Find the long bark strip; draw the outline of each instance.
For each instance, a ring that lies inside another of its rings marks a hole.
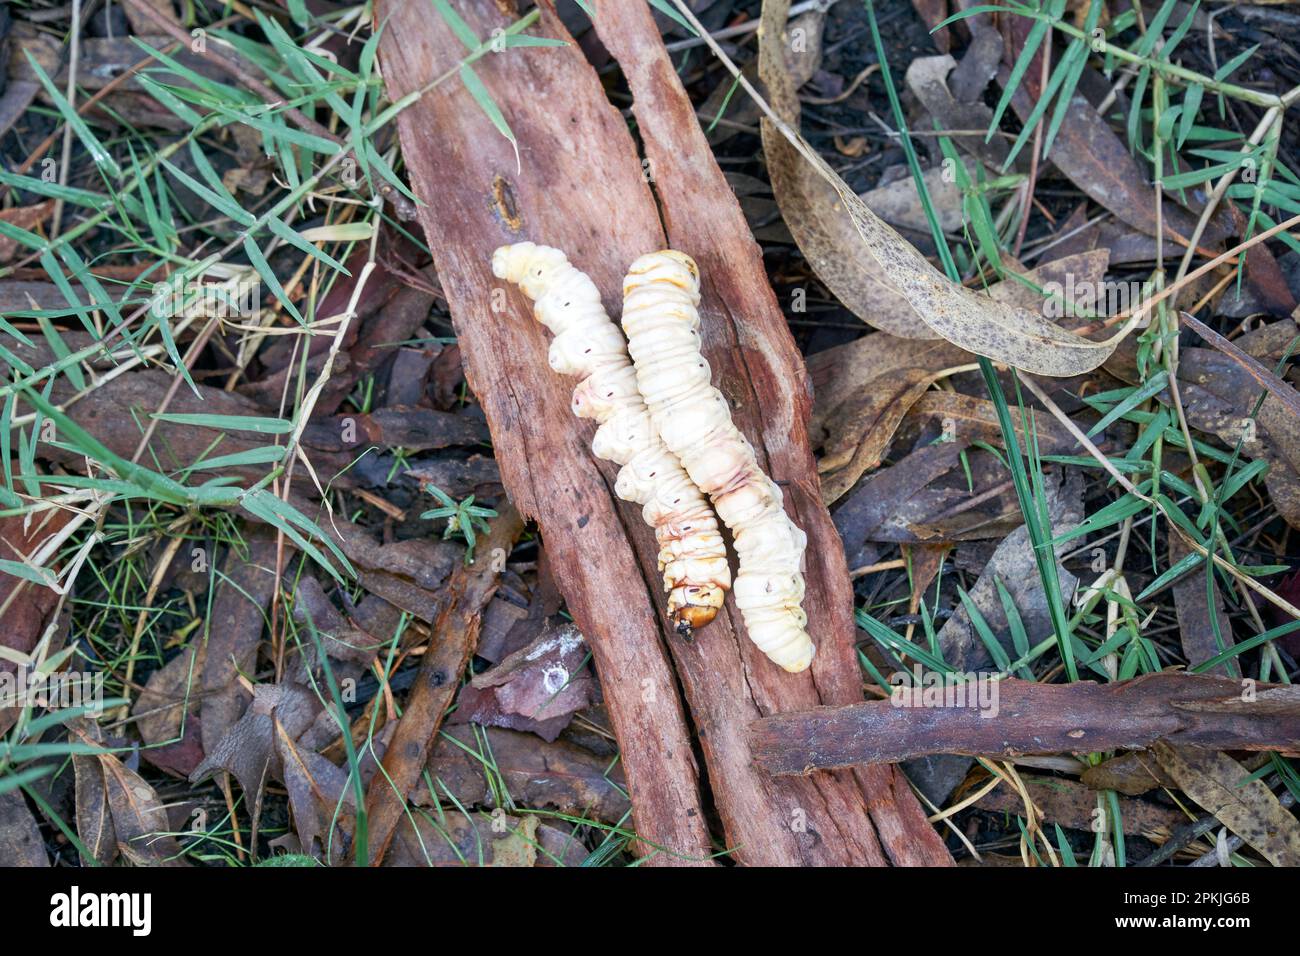
[[[593,70],[575,47],[513,49],[480,57],[472,69],[505,112],[519,144],[520,158],[454,74],[398,117],[402,151],[414,190],[422,201],[420,217],[459,339],[468,381],[486,413],[504,483],[518,511],[537,522],[571,614],[590,643],[624,765],[640,852],[655,844],[654,863],[679,864],[705,860],[713,853],[700,801],[699,776],[674,677],[664,651],[655,610],[659,589],[657,574],[646,579],[629,535],[653,556],[653,538],[635,511],[616,502],[613,467],[597,463],[589,453],[591,426],[571,416],[569,383],[547,364],[548,334],[532,317],[527,299],[491,274],[491,253],[499,245],[529,239],[561,247],[595,280],[606,302],[615,302],[631,250],[653,248],[663,241],[623,119],[609,105]],[[400,99],[456,66],[466,49],[430,5],[402,0],[380,0],[376,21],[385,24],[379,55],[390,97]],[[512,22],[492,0],[452,4],[482,39]],[[546,12],[531,32],[572,41],[556,18]]]
[[[718,798],[729,838],[746,832],[745,845],[752,848],[777,828],[789,829],[790,814],[802,810],[817,820],[821,840],[840,845],[828,849],[801,838],[796,847],[773,845],[768,861],[798,862],[882,863],[881,850],[899,865],[945,865],[952,861],[899,771],[889,766],[811,776],[799,788],[775,783],[754,769],[739,722],[746,711],[772,714],[824,704],[849,704],[862,700],[861,677],[854,650],[853,593],[841,542],[822,501],[808,434],[812,394],[807,372],[766,276],[761,257],[736,198],[718,166],[645,3],[604,0],[596,5],[596,31],[622,68],[634,98],[633,110],[666,226],[668,245],[693,257],[701,269],[703,351],[714,372],[714,382],[731,403],[733,420],[751,441],[766,472],[784,489],[787,508],[808,536],[805,608],[817,653],[810,672],[789,676],[770,664],[743,635],[743,623],[732,599],[726,603],[731,625],[705,628],[693,653],[678,653],[678,662],[696,720],[710,732],[701,736],[717,793],[719,775],[765,800],[764,806],[735,808],[754,817],[739,818]]]
[[[366,799],[374,866],[381,862],[405,810],[405,799],[418,783],[445,714],[459,686],[459,681],[478,643],[483,610],[496,592],[505,559],[523,529],[523,521],[517,510],[507,504],[491,522],[488,534],[479,540],[474,564],[456,569],[446,590],[446,598],[431,629],[431,642],[422,659],[413,689],[382,761],[384,771],[373,776]]]
[[[1300,752],[1300,691],[1290,686],[1261,684],[1249,687],[1240,680],[1167,671],[1113,683],[1042,684],[1014,679],[1000,681],[995,712],[974,706],[930,706],[923,697],[907,707],[888,700],[774,716],[757,721],[750,730],[755,759],[773,774],[801,774],[813,769],[896,761],[934,754],[1019,755],[1142,749],[1156,741],[1207,749]],[[910,693],[921,696],[925,688],[916,687]]]
[[[749,644],[733,600],[690,644],[668,639],[701,742],[726,843],[740,862],[765,865],[937,864],[951,861],[903,780],[891,767],[775,779],[754,766],[745,730],[765,714],[861,700],[861,683],[852,649],[851,590],[839,541],[822,505],[805,429],[810,405],[805,371],[771,291],[742,214],[710,154],[643,2],[596,3],[598,29],[628,74],[669,232],[663,234],[656,200],[622,115],[606,100],[597,76],[576,47],[520,48],[478,59],[473,68],[502,110],[519,143],[520,163],[463,86],[453,81],[436,88],[398,118],[404,155],[421,206],[421,217],[461,342],[468,378],[486,413],[505,484],[520,511],[537,520],[571,612],[591,644],[625,762],[638,834],[686,852],[707,847],[689,739],[662,642],[671,631],[661,613],[655,542],[633,509],[616,503],[612,469],[592,461],[589,426],[571,418],[564,381],[546,365],[547,341],[523,297],[491,277],[490,256],[498,245],[527,239],[556,246],[595,281],[607,303],[619,302],[623,274],[635,257],[672,245],[694,256],[704,270],[705,353],[741,427],[773,477],[786,487],[790,511],[810,536],[807,607],[819,654],[810,673],[786,675]],[[390,95],[398,98],[446,71],[464,51],[445,25],[418,5],[385,2],[377,15],[389,17],[380,51]],[[481,37],[509,22],[493,0],[454,0],[456,9]],[[532,33],[571,40],[547,3]],[[493,311],[494,290],[506,307]]]

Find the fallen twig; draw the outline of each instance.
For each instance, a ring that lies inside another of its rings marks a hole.
[[[927,706],[924,687],[900,689],[893,699],[763,718],[750,725],[751,744],[757,764],[775,774],[800,774],[811,770],[900,761],[933,754],[1000,755],[1047,754],[1145,748],[1156,740],[1217,750],[1274,750],[1300,753],[1300,690],[1286,685],[1245,684],[1236,680],[1168,671],[1110,684],[1086,682],[1057,685],[1010,679],[998,681],[996,695],[986,693],[987,706]]]

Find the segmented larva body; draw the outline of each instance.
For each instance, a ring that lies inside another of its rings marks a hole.
[[[791,673],[809,667],[815,648],[806,630],[807,617],[801,606],[805,588],[802,567],[807,537],[784,512],[782,492],[758,465],[752,446],[734,425],[724,396],[711,383],[711,371],[700,351],[698,269],[690,257],[672,250],[643,256],[633,263],[624,282],[623,326],[637,374],[638,386],[661,438],[682,463],[693,482],[710,497],[720,519],[732,531],[739,564],[733,588],[751,640],[774,662]]]
[[[573,413],[600,423],[592,442],[593,454],[621,465],[614,490],[621,499],[641,504],[644,519],[655,531],[670,616],[682,634],[713,620],[732,582],[724,543],[713,510],[677,459],[659,438],[637,386],[637,380],[622,333],[605,311],[595,284],[557,249],[526,242],[497,248],[492,261],[494,275],[517,285],[534,303],[535,317],[555,335],[549,349],[549,366],[558,373],[583,376],[573,393]]]

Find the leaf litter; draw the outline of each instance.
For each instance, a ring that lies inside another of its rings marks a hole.
[[[133,38],[83,37],[79,100],[68,103],[45,88],[25,51],[60,91],[68,78],[62,50],[23,16],[5,39],[17,112],[4,112],[6,168],[0,246],[5,432],[1,669],[103,673],[117,706],[89,716],[0,695],[0,862],[26,864],[232,865],[293,853],[331,864],[542,866],[632,860],[634,805],[588,638],[568,620],[547,566],[554,545],[512,521],[484,412],[463,372],[445,292],[404,192],[423,188],[389,169],[392,128],[370,129],[318,74],[327,60],[237,14],[228,25],[247,75],[279,83],[272,61],[365,145],[351,181],[312,177],[331,154],[305,110],[263,112],[261,93],[209,57],[179,52],[137,75]],[[1163,46],[1148,45],[1121,5],[1107,4],[1100,28],[1117,49],[1142,51],[1124,82],[1103,55],[1079,45],[1090,4],[1057,16],[1031,50],[1036,18],[968,10],[960,30],[941,4],[834,4],[789,18],[790,2],[695,4],[709,31],[749,25],[723,48],[745,79],[712,58],[687,61],[681,74],[714,153],[739,191],[810,376],[816,469],[853,577],[867,696],[886,697],[889,675],[919,667],[1060,686],[1077,678],[1125,690],[1141,677],[1183,670],[1256,683],[1278,721],[1293,720],[1295,534],[1300,524],[1300,446],[1295,385],[1300,248],[1287,230],[1258,238],[1297,212],[1294,116],[1265,114],[1300,81],[1274,37],[1249,54],[1235,9],[1210,22],[1153,6]],[[1295,748],[1270,753],[1157,738],[1129,749],[1017,759],[925,754],[907,763],[914,784],[965,832],[948,850],[989,866],[1019,843],[1017,862],[1085,861],[1295,865]],[[168,274],[198,275],[208,288],[255,276],[264,293],[253,309],[213,324],[205,312],[158,317],[143,306]],[[428,519],[429,487],[500,512],[498,543],[467,566],[464,529]],[[307,12],[297,26],[378,90],[365,25],[346,37]],[[484,111],[527,164],[529,135],[478,80],[466,78],[467,110]],[[38,173],[69,115],[78,114],[71,174],[53,185]],[[405,781],[387,837],[362,840],[394,765]],[[1181,703],[1196,727],[1254,727],[1225,703]],[[128,3],[128,29],[159,50],[158,24]],[[107,205],[94,171],[98,154],[122,198]],[[1099,835],[1092,811],[1112,795],[1118,819]],[[694,42],[685,25],[662,19],[668,43]],[[407,716],[428,681],[431,715]],[[874,35],[878,18],[919,43]],[[245,507],[254,485],[282,504]],[[404,762],[404,721],[422,749]],[[1131,297],[1112,309],[1104,294],[1123,285]],[[307,422],[300,401],[320,381]]]

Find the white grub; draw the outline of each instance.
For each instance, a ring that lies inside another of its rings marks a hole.
[[[713,620],[732,582],[724,545],[712,508],[652,427],[621,332],[605,311],[593,281],[573,266],[561,250],[526,242],[497,248],[492,259],[494,275],[517,285],[534,303],[534,315],[555,335],[549,350],[549,365],[558,373],[582,377],[573,394],[573,413],[600,423],[592,443],[593,454],[622,465],[614,489],[620,498],[643,505],[643,518],[655,531],[659,547],[658,562],[669,597],[667,610],[679,631],[685,634]]]
[[[774,662],[791,673],[809,667],[815,648],[806,630],[807,618],[801,604],[805,589],[802,566],[807,537],[784,512],[782,492],[758,465],[752,446],[734,425],[724,396],[712,385],[710,367],[700,352],[699,271],[690,256],[670,250],[644,256],[633,263],[624,283],[623,327],[636,371],[637,383],[662,441],[679,458],[693,482],[708,495],[724,524],[732,531],[738,559],[734,590],[750,638]]]

